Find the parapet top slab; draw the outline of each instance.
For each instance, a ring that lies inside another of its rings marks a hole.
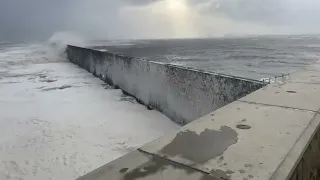
[[[183,180],[222,180],[212,176],[192,169],[190,168],[179,165],[158,157],[137,151],[134,151],[120,158],[89,173],[84,176],[77,179],[78,180]]]
[[[251,104],[240,102],[235,102],[218,110],[213,113],[191,123],[182,128],[180,132],[171,134],[157,140],[141,148],[142,150],[206,172],[225,179],[241,180],[246,179],[250,179],[269,180],[272,175],[293,147],[314,117],[317,113],[315,112],[290,109],[279,107]]]
[[[280,106],[286,108],[291,108],[312,111],[317,111],[320,107],[320,84],[312,84],[294,83],[287,82],[283,83],[274,83],[267,86],[240,99],[237,101],[242,101],[252,103],[268,105],[273,106]]]
[[[320,64],[314,64],[316,65],[306,67],[299,71],[290,75],[289,76],[288,82],[299,83],[305,83],[316,84],[320,84]]]

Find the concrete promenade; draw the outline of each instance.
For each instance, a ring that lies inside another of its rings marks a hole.
[[[287,179],[296,180],[319,178],[318,172],[320,163],[319,141],[320,135],[318,131],[320,120],[319,110],[320,106],[320,64],[311,67],[307,67],[302,70],[284,78],[207,115],[183,127],[180,131],[169,134],[134,151],[78,179],[81,180],[143,180],[174,180],[183,179],[216,180],[220,179],[245,180],[253,179],[266,180],[283,180]]]

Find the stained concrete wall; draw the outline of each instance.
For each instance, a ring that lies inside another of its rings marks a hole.
[[[176,122],[181,124],[185,124],[190,122],[240,98],[264,86],[263,82],[219,74],[212,73],[171,65],[148,61],[136,58],[128,57],[123,56],[86,48],[71,46],[67,46],[68,59],[72,62],[87,70],[111,85],[117,86],[127,93],[137,98],[142,103],[158,110]]]

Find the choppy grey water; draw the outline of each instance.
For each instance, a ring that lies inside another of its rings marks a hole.
[[[304,66],[312,64],[318,61],[320,56],[320,36],[261,36],[259,37],[225,38],[207,39],[190,39],[168,40],[141,40],[117,42],[111,43],[107,41],[97,41],[92,44],[96,44],[95,48],[107,50],[116,53],[134,57],[138,57],[154,61],[166,62],[178,65],[186,66],[215,72],[255,79],[267,78],[289,73],[293,72]]]

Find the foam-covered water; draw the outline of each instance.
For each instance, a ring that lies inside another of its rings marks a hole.
[[[290,73],[304,66],[312,64],[319,60],[320,54],[320,40],[319,36],[260,36],[258,37],[226,38],[206,39],[191,39],[169,40],[140,40],[124,42],[118,42],[118,44],[111,44],[107,42],[100,41],[91,43],[95,48],[102,49],[117,53],[135,57],[139,57],[154,61],[165,62],[173,64],[185,66],[226,74],[255,79],[259,80],[263,78],[268,78],[285,74]]]
[[[67,179],[74,179],[133,150],[154,139],[174,130],[179,127],[162,114],[156,111],[150,111],[145,107],[139,104],[132,98],[124,95],[121,90],[114,89],[77,66],[68,62],[63,53],[63,47],[57,42],[49,42],[42,44],[19,44],[1,43],[0,48],[0,173],[0,180],[22,179],[27,180],[39,180],[50,179],[54,180]]]
[[[138,104],[133,98],[126,96],[119,90],[114,89],[93,76],[84,70],[68,62],[64,53],[66,43],[82,46],[89,46],[122,54],[185,66],[256,79],[267,78],[291,72],[303,66],[311,64],[319,60],[320,54],[320,40],[317,36],[265,37],[183,40],[103,41],[96,41],[86,42],[77,36],[66,33],[60,33],[53,36],[49,42],[40,44],[12,44],[8,42],[0,42],[0,128],[0,179],[8,180],[15,179],[34,180],[53,179],[74,179],[158,137],[179,127],[159,112],[147,110],[144,106]]]

